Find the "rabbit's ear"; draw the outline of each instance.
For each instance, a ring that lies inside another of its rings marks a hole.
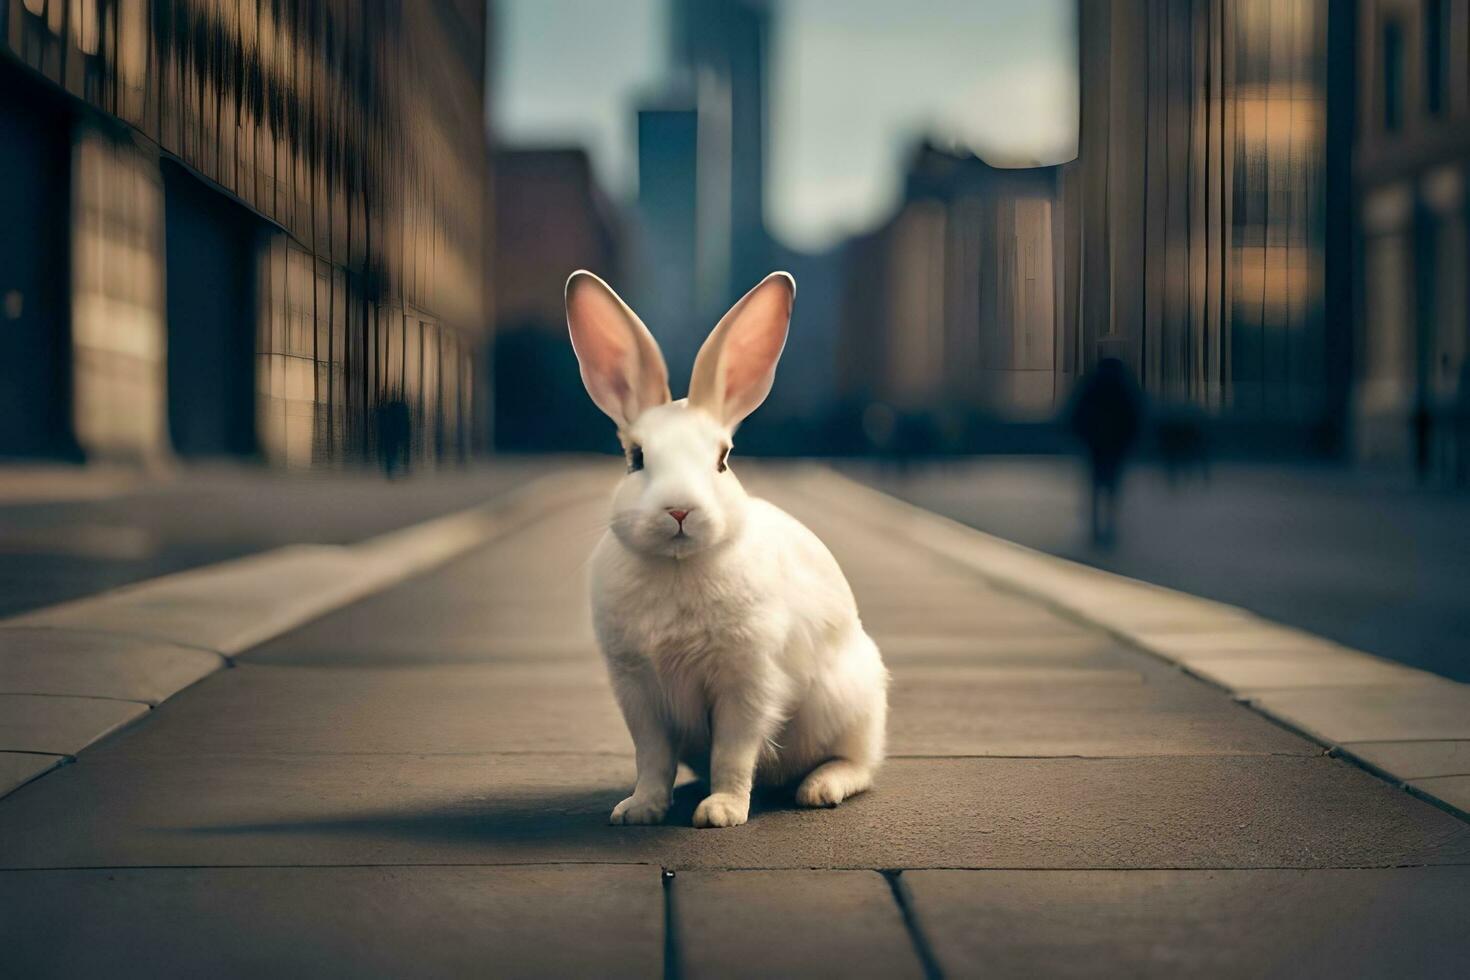
[[[795,281],[787,272],[773,272],[742,297],[720,321],[702,346],[695,360],[689,394],[689,403],[706,411],[732,429],[764,401],[772,386],[776,366],[785,343],[795,295]]]
[[[564,294],[570,335],[585,386],[594,403],[625,432],[644,410],[670,401],[667,371],[657,343],[640,319],[603,280],[591,273],[580,269],[569,277]]]

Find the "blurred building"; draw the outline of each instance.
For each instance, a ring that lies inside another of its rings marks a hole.
[[[670,91],[637,110],[638,179],[635,280],[625,294],[656,335],[671,365],[690,365],[705,331],[714,324],[701,327],[697,285],[699,257],[699,114],[689,94]]]
[[[612,438],[604,421],[582,392],[576,363],[568,339],[563,297],[566,278],[575,269],[588,269],[621,289],[623,221],[595,181],[587,153],[581,148],[501,149],[494,153],[495,218],[494,267],[496,272],[495,323],[492,353],[493,429],[496,448],[513,450],[607,448]]]
[[[1470,327],[1467,323],[1467,292],[1470,288],[1470,251],[1467,247],[1467,183],[1470,177],[1470,4],[1462,0],[1362,0],[1357,6],[1358,121],[1354,171],[1361,243],[1360,332],[1355,408],[1356,448],[1363,459],[1415,466],[1423,476],[1436,473],[1461,483],[1470,481]]]
[[[473,352],[483,333],[486,160],[483,119],[486,9],[474,0],[402,5],[381,0],[14,0],[0,5],[0,200],[7,224],[0,251],[0,452],[93,456],[245,455],[305,466],[373,454],[375,406],[386,399],[408,402],[421,457],[464,453],[473,412]]]
[[[665,345],[672,364],[687,366],[700,341],[728,306],[770,271],[771,244],[764,225],[764,165],[767,127],[766,74],[771,15],[766,0],[670,0],[671,77],[638,108],[639,193],[636,284],[631,295]]]
[[[1058,168],[998,169],[971,155],[957,155],[926,144],[918,149],[909,170],[903,204],[882,227],[851,242],[847,254],[840,340],[837,349],[840,388],[847,402],[878,402],[902,414],[929,410],[965,417],[980,413],[1023,420],[1050,416],[1058,396],[1055,354],[1059,276]]]
[[[614,284],[620,279],[620,222],[609,200],[595,182],[587,152],[581,148],[547,148],[539,149],[499,149],[493,153],[494,184],[497,190],[494,208],[494,267],[498,273],[495,300],[496,324],[501,327],[528,324],[555,332],[564,343],[566,328],[562,289],[570,272],[586,268]]]
[[[764,189],[767,130],[767,66],[771,20],[768,0],[674,0],[672,7],[673,62],[691,76],[699,113],[699,133],[702,146],[700,188],[701,301],[707,312],[721,313],[767,273],[769,242],[764,223]]]
[[[1068,219],[1057,363],[1064,384],[1107,355],[1123,359],[1155,400],[1193,404],[1277,438],[1316,439],[1335,430],[1343,417],[1352,331],[1346,305],[1329,303],[1329,282],[1346,283],[1349,234],[1334,209],[1346,215],[1350,189],[1344,168],[1329,166],[1329,159],[1346,159],[1351,120],[1350,61],[1341,43],[1330,43],[1328,0],[1202,0],[1186,3],[1117,0],[1079,4],[1081,123],[1079,159],[1066,167],[1062,195]]]

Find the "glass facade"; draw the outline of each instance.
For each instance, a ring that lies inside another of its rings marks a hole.
[[[163,255],[163,190],[155,165],[133,147],[86,128],[79,134],[73,159],[72,356],[73,382],[72,419],[78,443],[90,457],[160,459],[169,452],[166,403],[166,337]]]

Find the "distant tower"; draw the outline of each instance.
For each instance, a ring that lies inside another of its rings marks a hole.
[[[701,262],[700,298],[703,304],[725,305],[737,298],[765,273],[769,246],[763,219],[766,124],[765,66],[770,30],[770,14],[765,0],[673,0],[671,34],[674,63],[685,67],[693,77],[700,116],[701,216],[707,260]]]
[[[698,343],[723,311],[767,272],[770,248],[763,220],[765,133],[765,58],[771,17],[763,0],[670,0],[671,77],[638,111],[639,194],[641,267],[635,297],[664,346],[675,374],[691,361]]]
[[[698,239],[698,179],[699,115],[691,100],[670,95],[662,102],[645,104],[638,112],[639,205],[638,252],[641,269],[633,295],[635,307],[658,338],[675,377],[689,369],[701,335],[696,298]],[[713,324],[702,325],[706,332]]]

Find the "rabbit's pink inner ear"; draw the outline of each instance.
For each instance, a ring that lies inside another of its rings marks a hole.
[[[720,322],[699,353],[691,381],[690,402],[713,414],[732,428],[757,408],[769,394],[778,362],[786,340],[794,296],[794,281],[785,273],[773,273],[743,297]]]
[[[569,330],[585,387],[595,404],[625,430],[643,410],[670,400],[666,369],[656,343],[640,320],[604,282],[589,273],[577,272],[569,279],[566,292],[566,306]]]

